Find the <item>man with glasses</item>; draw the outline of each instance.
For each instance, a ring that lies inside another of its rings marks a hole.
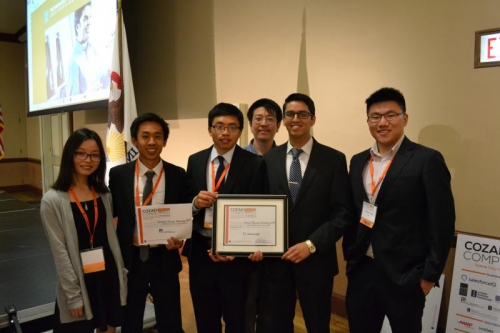
[[[425,303],[425,297],[437,283],[444,268],[454,233],[455,212],[450,183],[450,175],[442,155],[437,151],[412,142],[404,134],[408,119],[404,97],[400,91],[392,88],[382,88],[366,99],[368,128],[375,141],[372,147],[354,156],[350,165],[350,180],[354,199],[356,219],[344,236],[344,255],[347,262],[348,284],[346,302],[350,331],[354,333],[378,333],[382,328],[384,317],[388,317],[393,333],[416,333],[422,330],[421,320]]]
[[[280,106],[272,100],[266,98],[262,98],[254,102],[247,111],[247,117],[253,137],[251,141],[244,149],[261,157],[276,146],[274,138],[280,127],[283,115]],[[257,269],[249,276],[249,282],[248,297],[246,305],[246,333],[250,333],[255,332],[256,317],[257,311],[257,305],[259,294],[259,270]]]
[[[188,258],[189,266],[190,287],[198,333],[206,333],[222,332],[221,318],[225,323],[225,332],[243,333],[245,326],[245,305],[248,287],[248,277],[253,268],[253,263],[245,258],[224,257],[210,252],[212,239],[213,207],[219,193],[224,194],[255,194],[264,192],[265,180],[265,167],[262,158],[243,149],[236,145],[243,128],[243,114],[237,107],[226,103],[219,103],[208,113],[208,133],[213,142],[212,146],[190,156],[188,162],[187,173],[194,189],[193,209],[194,213],[192,238],[186,242],[184,253]]]
[[[247,113],[247,117],[253,137],[249,145],[244,148],[246,150],[258,155],[262,156],[276,146],[274,138],[280,127],[282,119],[282,111],[278,104],[272,100],[265,98],[255,101],[250,107]]]
[[[280,332],[293,333],[294,329],[293,323],[297,294],[299,299],[308,332],[323,333],[330,333],[331,301],[334,275],[338,273],[336,241],[342,237],[343,231],[352,218],[350,212],[351,197],[348,179],[346,159],[343,153],[319,143],[309,134],[316,121],[315,106],[311,98],[305,94],[294,93],[287,97],[283,106],[284,116],[284,123],[289,135],[288,142],[268,152],[264,157],[267,167],[270,194],[286,194],[288,198],[288,221],[289,247],[281,258],[267,258],[263,260],[261,274],[261,286],[257,324],[257,332]],[[257,254],[252,256],[254,260],[260,259]]]

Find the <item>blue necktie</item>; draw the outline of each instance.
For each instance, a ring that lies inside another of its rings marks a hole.
[[[300,187],[302,179],[301,166],[298,157],[304,151],[301,149],[292,148],[292,154],[293,158],[292,162],[290,166],[289,179],[289,189],[291,194],[292,202],[295,203]]]

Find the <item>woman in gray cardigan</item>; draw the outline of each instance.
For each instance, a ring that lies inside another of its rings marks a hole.
[[[96,327],[98,332],[114,332],[116,327],[121,325],[122,308],[126,303],[126,274],[113,222],[111,195],[104,182],[106,166],[103,144],[97,133],[86,128],[75,131],[68,139],[63,150],[59,175],[54,185],[43,197],[41,205],[41,217],[53,253],[58,279],[56,294],[55,323],[54,332],[93,332]]]

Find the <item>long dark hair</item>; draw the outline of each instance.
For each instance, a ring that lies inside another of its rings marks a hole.
[[[99,136],[96,132],[86,128],[82,128],[77,130],[70,135],[64,146],[61,161],[60,169],[58,177],[52,187],[54,189],[67,192],[72,185],[75,172],[74,159],[74,153],[84,141],[93,140],[97,143],[101,157],[97,170],[88,177],[88,185],[94,188],[99,193],[105,193],[110,191],[105,184],[106,161],[103,144]]]

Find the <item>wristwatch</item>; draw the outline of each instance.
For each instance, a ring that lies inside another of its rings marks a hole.
[[[315,253],[316,252],[316,248],[313,243],[309,240],[306,240],[305,242],[311,254]]]

